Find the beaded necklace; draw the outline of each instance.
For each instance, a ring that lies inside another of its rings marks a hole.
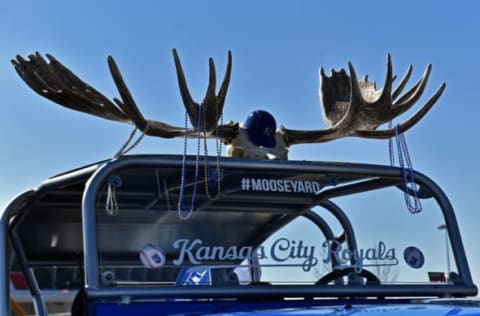
[[[185,112],[185,126],[184,145],[184,149],[182,163],[182,169],[180,189],[178,205],[178,215],[181,220],[186,220],[190,218],[194,209],[197,191],[198,176],[199,172],[200,148],[200,144],[202,129],[202,117],[203,113],[201,105],[197,104],[198,109],[199,107],[197,122],[197,148],[195,166],[195,173],[194,180],[193,189],[190,208],[187,210],[184,209],[184,196],[186,169],[187,144],[188,136],[188,119],[187,112]],[[182,215],[184,211],[188,211],[186,215]]]
[[[208,156],[207,140],[207,136],[204,134],[204,164],[205,190],[207,197],[211,200],[216,200],[220,196],[221,192],[221,176],[222,178],[220,167],[220,161],[222,142],[221,143],[222,135],[221,136],[222,130],[217,123],[216,130],[216,171],[211,178],[210,173],[207,156]],[[213,197],[210,193],[209,184],[210,179],[214,180],[217,186],[216,189],[216,193]],[[223,126],[223,112],[220,115],[220,125]],[[216,108],[216,117],[218,117],[218,105]],[[204,119],[204,131],[206,128],[206,123]],[[216,180],[214,177],[216,172]]]
[[[398,156],[399,163],[401,170],[401,174],[403,182],[403,188],[405,201],[407,208],[412,214],[416,214],[422,212],[422,205],[417,193],[417,185],[414,179],[414,172],[413,165],[409,153],[405,137],[403,133],[399,133],[399,127],[398,123],[395,127],[395,133],[396,145]],[[393,141],[390,137],[389,141],[389,145],[390,163],[392,167],[395,163],[395,155],[393,147]],[[391,128],[392,123],[389,121],[389,128]]]

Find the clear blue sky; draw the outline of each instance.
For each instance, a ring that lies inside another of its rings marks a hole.
[[[370,80],[383,81],[387,52],[392,54],[394,71],[401,76],[410,63],[414,66],[412,82],[419,78],[429,62],[434,66],[423,102],[445,81],[448,88],[430,113],[406,135],[415,168],[435,179],[448,194],[455,208],[475,280],[480,283],[480,253],[478,249],[480,157],[477,138],[480,133],[477,76],[480,66],[480,36],[479,3],[474,1],[238,1],[37,1],[1,1],[0,6],[0,149],[0,205],[4,205],[16,194],[39,183],[51,175],[85,164],[113,156],[130,132],[130,127],[64,109],[37,95],[20,80],[9,61],[17,54],[25,55],[37,51],[54,55],[82,78],[109,96],[117,95],[106,65],[107,54],[114,56],[144,116],[182,126],[184,113],[177,86],[171,50],[177,48],[181,57],[192,95],[199,100],[203,97],[207,82],[208,57],[213,56],[222,77],[228,49],[233,52],[233,71],[224,114],[225,120],[243,121],[250,111],[259,108],[269,110],[279,122],[289,128],[308,129],[323,128],[318,96],[318,67],[339,69],[352,60],[359,75],[369,74]],[[290,159],[331,160],[388,163],[387,141],[345,139],[323,144],[291,147]],[[182,140],[146,139],[135,152],[180,153],[183,145]]]

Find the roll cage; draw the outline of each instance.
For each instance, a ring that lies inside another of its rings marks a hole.
[[[437,184],[420,172],[413,173],[419,189],[416,193],[420,199],[433,199],[442,211],[458,273],[455,282],[447,284],[337,284],[333,286],[302,284],[239,286],[227,284],[216,286],[167,286],[160,282],[145,283],[127,282],[106,282],[101,266],[129,264],[138,258],[138,248],[130,244],[139,228],[133,225],[146,225],[141,238],[143,243],[149,240],[168,240],[188,231],[207,240],[214,229],[229,231],[220,239],[225,247],[232,244],[257,246],[274,233],[295,219],[302,216],[313,222],[329,240],[336,240],[352,251],[358,249],[354,228],[345,213],[333,200],[340,197],[390,187],[397,187],[403,191],[401,169],[388,166],[354,163],[291,161],[274,161],[235,159],[220,159],[218,172],[222,172],[222,196],[217,199],[208,198],[203,189],[209,180],[202,176],[181,186],[180,171],[185,167],[191,175],[196,165],[194,156],[183,160],[181,156],[157,155],[132,155],[96,163],[49,178],[34,189],[24,192],[11,201],[1,215],[1,232],[3,244],[0,263],[0,287],[5,294],[0,298],[0,313],[7,315],[9,311],[9,277],[12,254],[16,257],[27,282],[38,315],[48,315],[45,303],[32,268],[40,266],[68,265],[80,267],[84,274],[81,283],[91,308],[105,308],[120,301],[137,302],[146,301],[157,304],[173,304],[172,300],[210,299],[235,300],[288,298],[365,297],[394,297],[398,298],[467,296],[476,295],[478,289],[473,283],[454,211],[447,197]],[[272,179],[276,183],[285,179],[315,180],[319,185],[309,194],[285,194],[286,189],[266,190],[259,183],[253,199],[251,188],[244,187],[241,181],[247,176],[253,179]],[[202,217],[202,222],[188,221],[172,222],[171,218],[177,215],[176,204],[183,188],[192,189],[195,184],[199,186],[195,199],[194,213]],[[98,211],[106,207],[107,187],[120,177],[123,189],[117,191],[116,202],[122,206],[122,215],[114,218]],[[338,237],[322,217],[310,210],[314,207],[322,207],[334,216],[344,231]],[[112,227],[124,226],[122,238],[105,239]],[[243,209],[245,225],[236,225],[238,209]],[[148,228],[152,220],[168,228],[163,231]],[[174,249],[164,249],[168,261],[177,254]],[[159,175],[173,184],[159,188]],[[215,167],[215,156],[204,162]],[[159,209],[171,210],[158,218]],[[58,242],[52,247],[52,235]]]

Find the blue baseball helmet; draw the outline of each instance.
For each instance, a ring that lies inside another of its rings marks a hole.
[[[251,142],[257,146],[271,147],[275,147],[276,143],[275,138],[276,126],[276,122],[273,116],[269,113],[265,111],[261,110],[256,110],[249,114],[246,120],[245,125],[247,132],[247,134]]]

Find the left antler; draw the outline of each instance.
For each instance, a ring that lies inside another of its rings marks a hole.
[[[389,138],[395,135],[395,129],[375,130],[380,126],[390,121],[408,110],[418,101],[425,89],[431,70],[431,64],[427,67],[422,77],[413,87],[400,97],[399,96],[411,75],[412,66],[410,66],[396,89],[391,89],[394,79],[390,54],[387,58],[387,68],[384,86],[382,90],[376,90],[374,82],[368,82],[367,76],[358,82],[356,73],[351,63],[349,63],[350,77],[343,69],[338,72],[332,70],[331,77],[326,77],[322,67],[320,71],[321,81],[321,97],[324,119],[329,129],[307,131],[286,129],[282,127],[281,132],[285,135],[287,146],[302,143],[321,143],[344,137],[353,136],[366,138],[383,139]],[[404,132],[416,124],[432,107],[444,91],[446,86],[444,82],[431,98],[427,101],[425,105],[412,116],[398,126],[398,132]]]
[[[115,121],[133,124],[147,135],[157,136],[167,138],[185,136],[185,128],[174,126],[158,121],[145,119],[135,102],[113,58],[109,55],[108,63],[111,74],[122,100],[113,97],[113,102],[91,86],[80,79],[71,71],[60,63],[52,56],[47,54],[48,63],[39,53],[30,56],[28,61],[18,55],[12,63],[20,76],[35,92],[65,107],[82,112]],[[213,60],[210,58],[210,75],[209,84],[205,98],[200,105],[194,102],[190,96],[186,87],[184,75],[180,63],[177,52],[173,50],[181,92],[189,118],[195,128],[186,130],[188,135],[196,135],[198,114],[201,108],[204,121],[200,129],[206,136],[210,136],[221,130],[223,135],[236,135],[238,128],[237,124],[228,124],[217,128],[218,119],[222,111],[229,83],[231,70],[231,55],[229,51],[227,69],[218,96],[215,93],[216,78]]]

